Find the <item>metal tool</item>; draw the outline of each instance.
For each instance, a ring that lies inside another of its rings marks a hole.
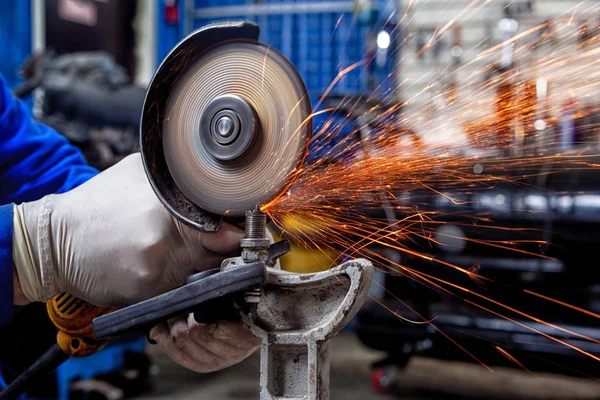
[[[180,220],[202,231],[216,231],[223,217],[240,217],[257,205],[267,205],[283,194],[292,183],[299,172],[307,153],[312,129],[310,100],[302,79],[289,61],[277,51],[258,42],[259,26],[246,21],[223,21],[208,25],[198,30],[179,43],[164,60],[149,86],[143,111],[141,135],[143,160],[152,185],[161,201]]]
[[[258,43],[259,26],[246,21],[222,21],[202,27],[184,39],[167,55],[150,83],[144,103],[140,132],[142,158],[148,179],[160,201],[179,220],[202,232],[218,231],[223,220],[238,223],[244,215],[246,235],[241,241],[241,255],[225,260],[220,269],[202,272],[189,278],[186,285],[140,303],[103,315],[106,310],[94,307],[96,319],[80,319],[66,327],[58,323],[59,331],[79,335],[59,342],[72,355],[86,355],[76,351],[83,342],[98,345],[86,348],[86,354],[99,350],[106,339],[131,331],[145,332],[154,325],[174,316],[192,312],[199,323],[226,318],[242,318],[263,341],[261,351],[262,399],[328,399],[329,357],[328,342],[354,315],[364,300],[373,268],[367,261],[353,261],[319,274],[297,275],[276,269],[276,260],[290,249],[288,241],[270,244],[266,229],[267,216],[260,210],[285,193],[300,171],[307,154],[312,127],[310,102],[304,83],[289,61],[275,50]],[[7,393],[0,393],[0,399],[12,398],[30,381],[28,375]],[[55,302],[72,301],[73,309],[84,310],[86,303],[66,295]],[[37,365],[34,376],[56,364],[43,359]],[[48,354],[52,361],[65,355],[54,347]]]

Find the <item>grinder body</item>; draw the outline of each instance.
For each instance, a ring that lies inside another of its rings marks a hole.
[[[87,356],[96,352],[103,348],[106,344],[106,340],[97,340],[94,335],[92,328],[92,321],[95,318],[113,311],[115,309],[96,306],[75,297],[67,293],[62,293],[55,296],[46,303],[47,312],[50,319],[57,328],[57,342],[62,351],[70,357],[80,357]]]

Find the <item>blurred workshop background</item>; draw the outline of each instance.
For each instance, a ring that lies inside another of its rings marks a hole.
[[[260,41],[281,51],[298,68],[316,110],[330,110],[315,117],[314,132],[334,126],[336,135],[321,135],[312,145],[308,162],[341,162],[339,148],[350,140],[367,141],[392,130],[399,132],[398,153],[446,154],[484,161],[473,163],[473,174],[480,174],[500,157],[541,157],[559,152],[576,154],[597,164],[600,145],[600,11],[597,1],[563,0],[115,0],[0,0],[0,69],[16,95],[26,101],[36,118],[61,132],[82,150],[89,163],[104,170],[138,148],[138,127],[145,90],[159,64],[177,42],[198,27],[217,19],[249,19],[261,27]],[[400,202],[424,201],[421,209],[444,213],[445,221],[435,232],[436,241],[413,239],[426,258],[382,248],[388,259],[430,272],[433,258],[468,269],[475,268],[488,278],[540,293],[588,312],[581,313],[567,307],[544,309],[517,295],[494,291],[495,300],[517,305],[524,314],[533,310],[545,323],[528,324],[538,332],[471,307],[453,297],[422,287],[401,273],[378,272],[367,304],[334,344],[331,393],[333,399],[428,398],[521,399],[600,399],[598,379],[600,348],[600,279],[596,250],[600,244],[600,183],[597,170],[563,169],[557,174],[540,174],[553,169],[553,160],[536,170],[521,169],[517,174],[535,177],[518,186],[497,184],[491,190],[437,194],[393,193]],[[36,398],[85,399],[238,399],[259,397],[258,356],[219,373],[200,375],[184,370],[146,344],[146,338],[128,337],[87,359],[70,360],[37,389]],[[42,306],[32,309],[31,337],[3,333],[0,339],[14,342],[17,350],[27,342],[32,354],[14,353],[18,365],[27,366],[54,338],[39,342],[39,330],[53,331]],[[297,272],[319,271],[344,250],[318,250],[318,234],[313,248],[293,242],[294,251],[284,257],[282,267]],[[548,258],[478,244],[478,239],[500,243],[525,239],[526,235]],[[319,226],[292,216],[283,221],[286,230],[301,232],[308,243]],[[576,74],[567,74],[546,58],[557,49]],[[365,211],[371,216],[396,221],[403,217],[384,207]],[[489,223],[465,224],[470,213],[487,214]],[[510,38],[526,38],[532,45],[523,50]],[[402,314],[406,319],[398,318],[399,301],[407,305]],[[493,374],[477,363],[478,359],[493,367]],[[435,321],[435,325],[410,323],[422,319]],[[547,323],[569,328],[559,332]],[[561,340],[560,344],[544,335],[553,335]]]

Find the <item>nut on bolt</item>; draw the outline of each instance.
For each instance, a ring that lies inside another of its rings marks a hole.
[[[257,205],[253,210],[246,211],[245,217],[246,215],[245,237],[241,239],[240,244],[242,251],[242,259],[247,262],[258,261],[266,261],[268,257],[268,249],[270,245],[270,241],[267,235],[266,227],[267,219],[266,214],[262,212]]]
[[[268,250],[270,245],[270,241],[267,235],[266,227],[267,219],[266,214],[262,212],[258,205],[252,210],[248,210],[245,214],[246,218],[245,235],[240,241],[240,245],[242,249],[241,257],[243,262],[268,261]],[[262,290],[258,288],[246,292],[244,296],[244,301],[249,304],[258,304],[262,295]]]

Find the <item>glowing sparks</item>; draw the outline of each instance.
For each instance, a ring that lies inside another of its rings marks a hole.
[[[509,360],[516,364],[528,373],[533,374],[532,371],[531,371],[527,368],[519,361],[513,356],[505,350],[498,346],[495,346],[496,350]]]
[[[331,91],[340,80],[350,72],[365,64],[366,60],[362,60],[351,65],[341,70],[334,79],[321,97],[315,108],[319,108],[323,100],[328,96]]]
[[[582,309],[584,308],[574,306],[570,304],[541,294],[528,290],[524,290],[524,292],[543,299],[560,305],[577,311],[588,315],[595,318],[600,319],[600,314],[595,313],[588,310]]]
[[[297,242],[316,249],[335,250],[339,256],[332,264],[345,257],[363,257],[371,260],[381,269],[401,274],[433,290],[461,298],[464,302],[598,361],[600,357],[533,326],[539,324],[557,332],[595,343],[600,340],[558,325],[478,292],[488,285],[502,285],[481,274],[477,266],[466,268],[433,256],[424,247],[453,246],[445,242],[452,240],[546,260],[554,260],[542,250],[548,245],[545,240],[523,238],[534,230],[527,228],[510,228],[492,223],[493,212],[477,210],[477,201],[488,202],[511,212],[514,205],[507,204],[497,189],[506,186],[531,189],[544,194],[552,194],[543,184],[550,176],[569,171],[597,170],[600,166],[597,142],[600,138],[600,122],[585,122],[580,126],[599,137],[583,138],[587,142],[565,145],[560,122],[567,114],[582,121],[600,111],[600,103],[578,107],[573,97],[586,100],[589,94],[600,96],[599,39],[591,36],[583,40],[569,27],[577,8],[552,22],[546,22],[526,29],[502,43],[492,45],[476,53],[475,59],[455,68],[446,67],[441,75],[468,72],[469,79],[458,83],[440,79],[427,84],[414,95],[400,102],[389,92],[389,104],[360,105],[361,100],[369,102],[378,96],[374,94],[359,99],[347,97],[341,100],[337,109],[320,110],[310,117],[331,113],[332,117],[321,125],[314,135],[312,151],[321,154],[317,160],[305,166],[288,194],[263,207],[276,225]],[[469,220],[473,227],[515,234],[513,239],[489,240],[438,232],[440,227],[447,224],[468,227]],[[422,54],[459,20],[468,18],[491,1],[474,0],[438,30],[416,54]],[[398,263],[374,248],[386,249],[434,265],[434,272],[424,272],[406,262]],[[599,314],[529,290],[520,290],[535,299],[600,319]],[[337,83],[350,72],[368,64],[368,59],[343,68],[325,91],[317,106],[321,105]],[[513,46],[513,68],[500,68],[495,61],[508,45]],[[422,322],[427,323],[485,367],[490,368],[423,316]],[[524,370],[530,371],[505,349],[496,346],[497,351]],[[449,272],[457,272],[478,287],[472,290],[456,277],[445,278]],[[292,214],[304,223],[292,229],[284,220]],[[399,90],[410,88],[417,81],[404,78],[398,80]],[[400,21],[409,22],[409,13],[415,6],[410,0]],[[355,120],[348,133],[343,130],[349,127],[332,116]],[[449,208],[434,207],[432,200],[449,203]],[[387,310],[402,320],[407,318],[380,302]],[[432,102],[426,105],[417,100],[428,94]],[[552,32],[565,35],[558,45]],[[402,45],[413,39],[409,32],[402,40]]]

